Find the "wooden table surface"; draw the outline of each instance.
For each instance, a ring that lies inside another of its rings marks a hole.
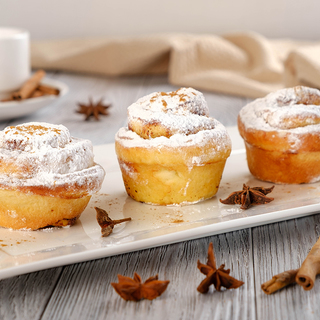
[[[276,274],[286,270],[298,268],[319,236],[320,230],[320,214],[314,214],[306,217],[270,224],[149,249],[35,272],[6,279],[0,281],[0,319],[125,319],[296,319],[318,319],[320,311],[320,282],[317,278],[314,288],[307,292],[297,285],[290,286],[270,296],[264,294],[260,288],[261,284]],[[66,96],[26,117],[9,121],[0,122],[1,129],[8,125],[14,125],[25,122],[41,121],[66,125],[73,136],[90,139],[96,145],[113,142],[116,131],[126,123],[126,108],[141,96],[156,91],[170,91],[176,88],[168,84],[166,77],[138,77],[110,78],[64,73],[49,73],[47,77],[59,80],[67,84],[70,90]],[[158,273],[160,279],[170,280],[170,285],[162,296],[152,301],[126,302],[116,294],[110,284],[117,281],[117,273],[132,277],[135,271],[144,279]],[[197,260],[206,261],[207,248],[211,241],[214,245],[217,261],[226,264],[234,277],[246,283],[238,289],[219,292],[211,289],[207,295],[199,294],[196,289],[203,277],[196,267]],[[238,112],[250,100],[246,99],[204,92],[212,115],[226,126],[235,126]],[[75,113],[77,102],[87,102],[89,96],[96,100],[104,97],[104,101],[112,103],[109,116],[101,117],[100,121],[84,121],[82,115]]]

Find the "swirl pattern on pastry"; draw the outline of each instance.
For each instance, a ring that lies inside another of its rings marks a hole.
[[[280,139],[277,147],[280,151],[289,149],[292,152],[314,148],[320,150],[318,133],[320,130],[320,91],[316,89],[298,86],[293,88],[283,89],[251,102],[240,111],[238,119],[239,130],[242,135],[246,135],[252,144],[259,146],[259,140],[262,139],[261,132],[271,140]],[[270,147],[266,146],[267,150]]]
[[[182,157],[188,165],[204,163],[221,153],[225,155],[230,154],[231,146],[231,142],[228,134],[225,128],[220,122],[213,118],[209,117],[209,110],[202,93],[192,88],[182,88],[176,91],[165,93],[162,92],[154,93],[140,99],[128,108],[128,128],[121,128],[116,136],[116,140],[125,147],[152,148],[156,152],[160,154],[164,154],[165,149],[172,151],[171,160],[180,162]],[[191,158],[189,151],[193,148],[197,148],[197,152],[192,151],[195,155]],[[211,148],[203,148],[209,144]]]
[[[188,135],[196,133],[200,131],[213,129],[215,124],[212,118],[209,118],[209,109],[202,93],[192,88],[182,88],[171,92],[156,92],[141,98],[135,103],[128,107],[128,128],[136,133],[144,139],[154,138],[164,136],[168,138],[177,133]]]
[[[0,189],[24,191],[26,193],[42,195],[57,196],[61,198],[76,198],[92,194],[100,189],[104,176],[104,171],[102,167],[94,163],[92,145],[90,141],[71,137],[68,129],[61,125],[55,125],[44,123],[33,122],[9,127],[0,132]]]

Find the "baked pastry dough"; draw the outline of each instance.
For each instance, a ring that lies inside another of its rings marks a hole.
[[[292,88],[284,89],[268,95],[264,98],[258,99],[250,103],[241,110],[238,117],[238,126],[240,134],[245,141],[249,171],[258,179],[281,184],[294,184],[315,182],[320,180],[320,90],[300,86]]]
[[[202,93],[191,88],[182,88],[173,92],[156,92],[142,98],[128,108],[128,127],[120,129],[116,135],[116,150],[126,190],[129,196],[138,201],[147,203],[163,205],[187,203],[194,203],[214,196],[218,189],[225,163],[231,151],[231,141],[224,126],[216,120],[209,117],[209,111]]]
[[[94,163],[92,145],[90,141],[71,137],[67,128],[61,125],[33,122],[9,127],[0,132],[0,226],[15,229],[37,229],[49,226],[61,226],[71,224],[78,218],[89,202],[91,195],[100,189],[105,174],[103,168],[99,165]]]

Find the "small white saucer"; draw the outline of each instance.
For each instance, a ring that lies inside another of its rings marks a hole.
[[[0,121],[10,119],[21,117],[30,114],[43,107],[46,106],[56,100],[65,95],[69,90],[67,85],[59,81],[47,78],[40,82],[42,83],[56,88],[61,92],[57,96],[53,95],[49,95],[17,101],[0,102]]]

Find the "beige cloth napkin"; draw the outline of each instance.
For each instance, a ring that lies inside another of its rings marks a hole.
[[[288,40],[271,40],[252,32],[236,33],[222,36],[208,35],[173,34],[157,35],[129,38],[76,39],[70,40],[57,40],[33,42],[31,47],[32,67],[37,68],[93,73],[111,76],[146,74],[168,74],[169,83],[179,86],[190,86],[200,90],[205,90],[254,98],[261,97],[280,88],[298,85],[307,85],[320,88],[320,43],[311,43]]]

